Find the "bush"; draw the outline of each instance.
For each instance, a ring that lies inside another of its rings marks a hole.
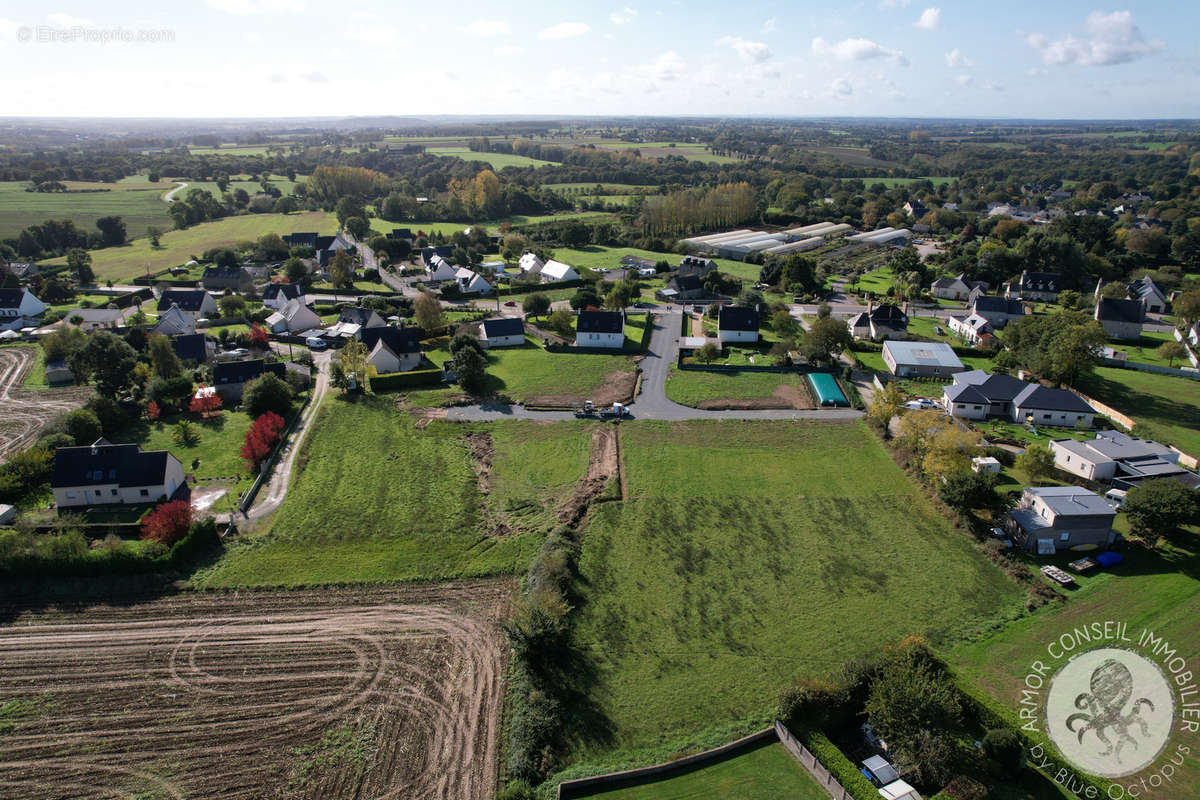
[[[246,384],[243,393],[242,402],[246,410],[251,416],[256,418],[268,413],[273,413],[285,418],[290,413],[293,396],[293,392],[290,386],[283,380],[271,373],[265,373]]]
[[[46,449],[36,447],[15,454],[6,462],[0,466],[0,502],[16,505],[45,493],[54,467],[54,453]]]
[[[803,729],[796,733],[803,743],[844,788],[857,800],[878,800],[879,795],[877,789],[823,732]]]
[[[64,420],[65,431],[74,440],[74,444],[78,446],[90,445],[103,436],[103,429],[100,421],[95,413],[86,409],[78,409],[68,413]]]
[[[944,797],[950,800],[984,800],[988,795],[987,787],[975,780],[963,775],[956,777],[939,793],[939,797]]]
[[[280,439],[285,425],[284,419],[279,415],[269,411],[255,419],[251,426],[246,432],[243,445],[239,454],[246,460],[248,470],[257,470],[270,454]]]
[[[839,708],[845,704],[846,692],[840,687],[830,683],[814,680],[803,679],[784,690],[780,697],[778,707],[778,717],[791,728],[798,729],[809,728],[820,729],[826,727],[834,716],[838,716]]]
[[[1021,738],[1015,731],[1005,728],[989,729],[982,740],[982,751],[984,755],[996,763],[1003,775],[1014,775],[1018,773],[1024,768],[1026,761],[1026,756]]]
[[[163,543],[168,546],[173,545],[183,538],[189,530],[192,523],[192,509],[189,502],[182,500],[161,503],[145,517],[141,525],[142,538]]]

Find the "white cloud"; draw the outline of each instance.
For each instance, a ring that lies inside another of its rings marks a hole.
[[[945,54],[945,58],[947,66],[954,69],[969,68],[974,67],[975,63],[973,60],[965,56],[957,47]]]
[[[973,79],[970,75],[964,74],[956,75],[954,79],[957,84],[963,87],[967,87],[972,85]]]
[[[641,70],[650,80],[659,81],[674,81],[679,79],[684,72],[686,64],[676,51],[672,50],[660,55],[655,61],[643,66]]]
[[[610,21],[614,24],[621,25],[629,23],[634,21],[638,14],[637,10],[629,7],[625,7],[621,10],[612,12],[609,16]]]
[[[538,38],[542,40],[560,40],[572,38],[584,35],[590,30],[590,26],[584,23],[574,22],[562,22],[544,29],[538,34]]]
[[[507,22],[495,20],[479,19],[473,21],[465,26],[465,30],[469,35],[480,38],[488,38],[510,34],[511,30]]]
[[[75,16],[62,12],[56,12],[48,15],[47,19],[53,24],[60,27],[67,28],[78,26],[90,26],[94,25],[93,20]]]
[[[282,12],[299,12],[304,10],[304,0],[207,0],[208,7],[234,15],[249,15]]]
[[[502,56],[513,56],[518,55],[524,52],[524,48],[516,45],[501,45],[494,48],[493,52],[497,55]]]
[[[815,55],[842,61],[860,61],[878,58],[891,58],[901,65],[906,66],[910,63],[902,51],[889,49],[873,41],[863,38],[849,38],[832,44],[820,37],[812,39],[812,49]]]
[[[777,27],[777,21],[775,17],[772,17],[764,21],[760,33],[767,34],[774,32]]]
[[[830,85],[828,90],[828,94],[835,97],[846,97],[853,94],[853,88],[849,80],[845,76],[834,80]]]
[[[882,0],[879,4],[879,8],[901,8],[906,7],[910,4],[911,0]]]
[[[749,41],[738,37],[727,36],[717,40],[716,45],[721,46],[728,46],[735,50],[744,62],[754,64],[761,63],[771,58],[772,53],[768,45],[762,42]]]
[[[1081,39],[1069,34],[1064,38],[1052,41],[1042,33],[1033,33],[1026,37],[1027,45],[1040,52],[1044,63],[1055,65],[1077,64],[1084,66],[1097,66],[1127,63],[1162,50],[1165,44],[1160,40],[1147,40],[1134,22],[1130,11],[1115,11],[1110,13],[1094,12],[1088,15],[1083,26],[1089,37]]]
[[[1003,92],[1004,88],[1002,85],[996,84],[990,81],[984,81],[983,88],[991,91],[998,92]]]
[[[934,7],[929,7],[924,10],[913,26],[925,30],[936,30],[940,24],[940,18],[941,12],[940,8]]]

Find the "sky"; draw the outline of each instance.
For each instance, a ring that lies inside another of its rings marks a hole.
[[[779,0],[554,3],[524,0],[390,4],[373,0],[334,3],[317,0],[184,0],[155,4],[139,1],[0,0],[0,116],[252,117],[456,114],[948,117],[1114,119],[1200,117],[1200,3],[1183,0],[1146,0],[1119,8],[1074,0],[992,3],[933,0],[868,0],[851,4]]]

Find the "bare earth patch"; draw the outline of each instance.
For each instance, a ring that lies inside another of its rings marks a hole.
[[[26,374],[34,362],[33,348],[12,347],[0,349],[0,406],[4,407],[0,419],[0,458],[29,446],[35,441],[47,423],[58,415],[81,407],[91,394],[89,387],[75,387],[33,392],[25,391],[22,386]]]
[[[137,604],[21,614],[0,630],[0,703],[18,701],[26,710],[0,738],[0,796],[30,798],[143,796],[169,798],[443,798],[490,797],[494,791],[503,654],[498,621],[505,612],[513,586],[509,580],[496,580],[384,589],[188,594]]]
[[[771,397],[750,399],[716,399],[702,401],[696,406],[701,409],[716,410],[793,409],[812,409],[816,407],[806,391],[795,386],[781,385],[774,390]]]
[[[589,399],[600,406],[607,406],[615,402],[628,403],[632,401],[639,371],[615,371],[606,375],[600,386],[588,396],[567,394],[553,395],[537,395],[526,398],[526,406],[556,408],[568,408]]]
[[[601,497],[612,480],[621,481],[618,429],[616,425],[605,424],[593,431],[590,446],[590,454],[587,472],[571,497],[559,512],[559,519],[568,524],[577,524],[586,512],[591,503]]]

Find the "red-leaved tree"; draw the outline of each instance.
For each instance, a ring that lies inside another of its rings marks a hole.
[[[147,403],[146,410],[147,415],[150,420],[154,421],[159,419],[161,415],[161,409],[155,401],[152,400]]]
[[[222,407],[222,398],[214,391],[208,392],[206,385],[201,384],[196,394],[191,401],[189,405],[189,411],[192,413],[200,414],[204,419],[220,411]]]
[[[269,333],[267,329],[255,322],[251,327],[249,335],[250,341],[254,346],[265,347],[269,342]]]
[[[246,461],[248,469],[252,471],[258,469],[260,464],[267,458],[280,439],[285,424],[283,417],[274,412],[266,412],[258,417],[247,431],[240,454]]]
[[[161,503],[143,519],[141,528],[142,538],[157,541],[169,546],[174,544],[186,535],[193,520],[193,511],[189,502],[182,500]]]

